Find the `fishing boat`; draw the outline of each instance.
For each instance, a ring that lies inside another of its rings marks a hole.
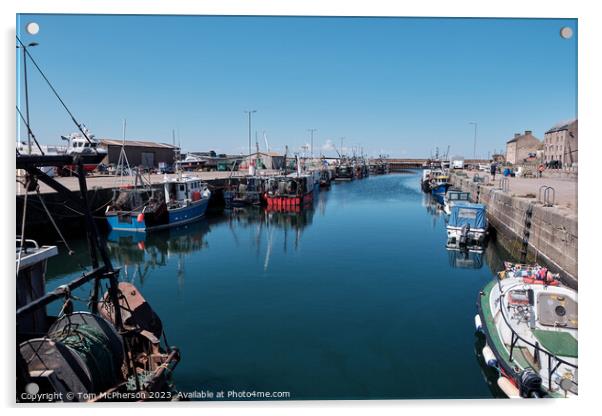
[[[446,214],[451,215],[451,208],[455,202],[470,202],[471,198],[470,192],[466,192],[456,189],[450,188],[443,197],[443,208]]]
[[[480,247],[484,244],[488,229],[488,222],[486,216],[486,205],[467,202],[455,202],[451,207],[449,218],[447,225],[447,245],[465,247],[469,248]]]
[[[188,223],[203,217],[207,209],[211,193],[206,184],[197,177],[178,174],[175,178],[166,178],[163,187],[163,193],[153,189],[128,186],[121,188],[111,204],[107,208],[105,214],[108,223],[111,230],[116,230],[136,232],[144,232]]]
[[[125,397],[128,393],[140,400],[153,398],[150,392],[168,392],[161,400],[175,393],[170,374],[179,361],[179,350],[162,345],[163,329],[160,319],[132,283],[112,281],[118,289],[112,286],[100,300],[91,295],[92,311],[76,311],[73,306],[74,298],[70,292],[92,279],[101,279],[100,275],[114,276],[113,272],[103,266],[65,284],[50,292],[46,292],[46,264],[49,259],[58,254],[57,246],[40,246],[33,240],[27,240],[17,237],[17,297],[17,400],[21,402],[38,401],[36,394],[45,394],[49,401],[65,401],[72,402],[113,400],[108,396]],[[55,316],[48,313],[46,305],[57,301],[62,303],[59,314]],[[116,291],[120,294],[118,312],[113,309]],[[29,387],[35,385],[35,394]]]
[[[355,175],[353,166],[350,165],[346,163],[340,165],[335,168],[335,181],[351,181],[354,179]]]
[[[328,168],[324,168],[319,171],[320,173],[319,186],[322,187],[328,187],[330,186],[333,179],[334,174],[332,170]]]
[[[434,195],[438,195],[436,194],[442,195],[446,193],[448,189],[451,185],[449,182],[449,176],[442,171],[434,171],[431,173],[430,188],[430,192]]]
[[[478,314],[474,317],[476,330],[484,334],[486,341],[482,353],[485,364],[498,370],[497,384],[509,398],[570,397],[578,395],[578,337],[577,292],[561,284],[555,275],[539,265],[515,265],[507,262],[504,270],[480,291],[477,301]]]
[[[249,176],[242,178],[237,184],[229,184],[223,192],[224,200],[226,207],[239,207],[253,205],[260,205],[262,201],[263,188],[265,179],[258,176]]]
[[[308,205],[313,201],[313,195],[315,190],[315,185],[313,175],[301,174],[295,173],[287,176],[279,176],[271,177],[267,180],[266,189],[264,196],[269,210],[299,210]]]

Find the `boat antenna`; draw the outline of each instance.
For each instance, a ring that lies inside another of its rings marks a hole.
[[[30,59],[34,65],[48,85],[63,107],[67,112],[78,129],[83,135],[90,145],[92,145],[92,143],[81,124],[76,120],[74,116],[51,83],[32,56],[28,50],[18,36],[15,36],[17,40],[24,49],[25,53]],[[97,149],[92,146],[89,146],[94,150],[97,154]]]
[[[18,107],[16,105],[16,109],[21,119],[26,126],[29,134],[39,149],[43,157],[45,155],[44,151],[42,149],[29,125],[21,112]]]

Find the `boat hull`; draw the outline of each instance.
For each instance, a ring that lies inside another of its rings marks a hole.
[[[469,246],[478,246],[483,245],[487,234],[487,229],[471,229],[466,233],[464,245]],[[463,231],[462,227],[447,226],[448,245],[454,245],[459,244],[463,236]]]
[[[431,187],[431,193],[434,195],[440,195],[445,194],[447,190],[450,185],[446,183],[447,184],[442,184],[436,185]]]
[[[267,206],[269,210],[298,210],[309,204],[313,201],[313,192],[310,192],[303,195],[289,196],[274,196],[266,195]]]
[[[197,220],[205,215],[208,206],[209,198],[205,198],[191,203],[185,207],[174,209],[168,209],[166,215],[163,215],[157,222],[153,217],[153,221],[147,218],[147,214],[140,211],[134,211],[125,213],[121,212],[110,212],[106,214],[107,221],[111,230],[119,231],[138,232],[147,232],[152,230],[161,229],[184,224]]]

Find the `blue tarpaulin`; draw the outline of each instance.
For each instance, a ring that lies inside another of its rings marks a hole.
[[[466,202],[454,202],[451,208],[451,212],[448,225],[455,227],[461,227],[468,224],[472,229],[483,229],[487,228],[486,209],[485,205]]]

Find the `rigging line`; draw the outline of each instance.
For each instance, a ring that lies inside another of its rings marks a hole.
[[[29,192],[27,190],[29,183],[29,177],[26,181],[25,192],[23,206],[22,218],[21,233],[21,239],[19,251],[16,268],[17,278],[19,271],[21,262],[22,254],[24,250],[25,240],[25,229],[27,209],[27,201]]]
[[[18,36],[16,36],[17,41],[19,42],[24,49],[25,52],[41,75],[64,108],[70,116],[72,120],[79,130],[84,136],[90,145],[93,145],[90,139],[87,135],[82,128],[80,123],[78,123],[74,116],[64,102],[56,90],[51,83],[32,56]],[[97,154],[97,150],[91,146],[91,147]]]
[[[39,185],[36,189],[36,191],[37,195],[47,215],[58,234],[68,251],[69,256],[70,255],[74,255],[74,251],[71,249],[52,216],[45,203],[39,190]]]
[[[31,136],[35,143],[39,149],[43,157],[45,154],[42,149],[29,125],[22,114],[17,105],[16,109],[21,119],[26,126],[28,130],[28,132]]]

